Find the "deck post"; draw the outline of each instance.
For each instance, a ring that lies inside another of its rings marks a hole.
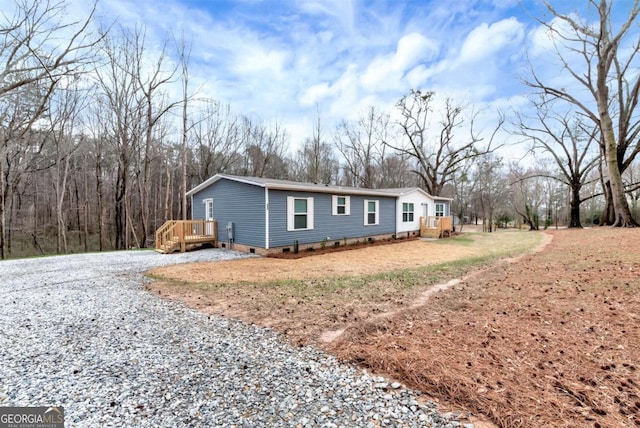
[[[177,224],[178,233],[178,237],[180,245],[180,251],[185,253],[186,249],[185,230],[185,222],[181,222]]]

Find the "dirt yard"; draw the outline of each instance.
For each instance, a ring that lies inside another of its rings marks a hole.
[[[154,270],[152,276],[166,279],[152,284],[150,289],[167,297],[181,299],[203,311],[232,316],[277,329],[296,343],[318,345],[346,360],[389,375],[451,407],[485,415],[499,427],[617,427],[640,426],[640,302],[640,231],[601,228],[581,231],[515,232],[465,235],[448,240],[408,242],[293,260],[257,259],[167,267]],[[544,248],[539,252],[512,258],[535,247]],[[541,239],[553,235],[551,243]]]

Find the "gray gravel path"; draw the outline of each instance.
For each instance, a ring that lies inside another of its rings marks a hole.
[[[144,290],[142,272],[155,266],[206,260],[219,260],[248,256],[235,252],[212,249],[167,256],[148,251],[120,252],[63,256],[0,262],[0,406],[33,406],[60,405],[65,407],[66,427],[178,427],[182,426],[293,427],[356,427],[393,426],[422,427],[473,427],[459,422],[452,416],[437,414],[431,404],[419,404],[415,393],[336,361],[333,357],[309,347],[293,348],[274,332],[223,318],[207,316],[177,303],[165,301]]]

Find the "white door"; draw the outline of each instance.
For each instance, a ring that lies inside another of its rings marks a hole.
[[[205,220],[210,221],[214,220],[213,215],[213,199],[208,199],[206,200],[205,201]],[[206,223],[205,230],[205,234],[208,235],[213,235],[213,223]]]

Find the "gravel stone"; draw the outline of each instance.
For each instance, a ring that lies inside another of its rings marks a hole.
[[[437,413],[433,403],[418,403],[420,393],[391,385],[384,379],[341,363],[331,356],[312,347],[293,347],[275,332],[222,317],[208,316],[176,302],[167,301],[145,290],[143,272],[157,266],[200,261],[225,260],[253,256],[227,250],[209,249],[179,254],[161,255],[151,251],[110,252],[49,257],[0,262],[0,406],[64,406],[66,427],[118,426],[145,427],[210,427],[225,426],[248,427],[354,427],[377,426],[442,428],[452,426],[452,420]]]

